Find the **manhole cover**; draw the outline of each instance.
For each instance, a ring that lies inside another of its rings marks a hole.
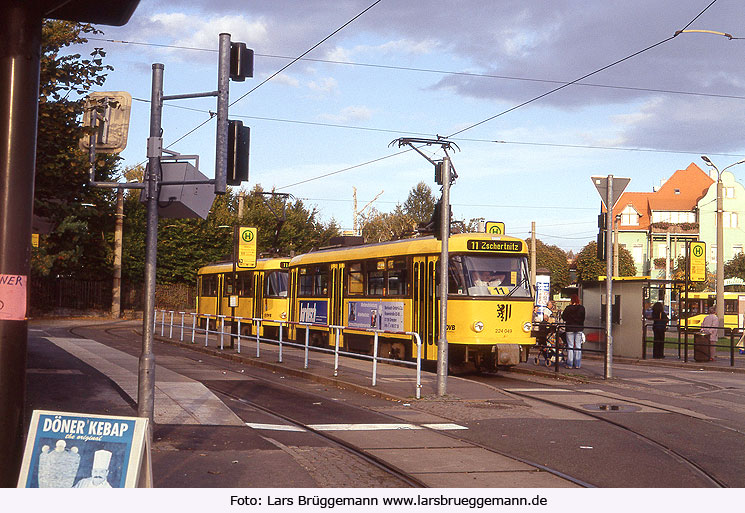
[[[632,412],[639,411],[641,407],[632,405],[624,404],[609,404],[603,403],[601,404],[592,404],[582,405],[583,408],[589,410],[593,411],[606,412]]]

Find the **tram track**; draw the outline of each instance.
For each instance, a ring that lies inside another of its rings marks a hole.
[[[664,441],[656,438],[645,432],[608,417],[608,412],[594,412],[532,393],[515,391],[494,384],[494,376],[471,376],[475,379],[516,398],[537,401],[581,415],[632,435],[644,443],[688,468],[710,487],[722,488],[730,486],[698,462]],[[347,442],[327,433],[316,430],[296,418],[240,396],[211,383],[205,383],[215,392],[315,435],[394,476],[407,486],[418,487],[426,486],[421,480]],[[621,402],[668,414],[679,415],[714,426],[739,436],[745,435],[742,431],[699,416],[686,414],[681,408],[656,404],[652,401],[629,398],[611,393],[575,390],[574,394],[581,393],[605,403]],[[495,448],[449,432],[439,433],[459,442],[466,443],[515,460],[560,477],[581,487],[595,487],[583,479],[530,460],[508,449]],[[68,330],[76,336],[85,337],[82,333],[87,329],[103,330],[107,335],[123,340],[131,340],[131,332],[137,333],[137,329],[129,326],[93,324],[73,327]],[[307,390],[274,380],[252,375],[251,378],[307,394]],[[210,363],[227,372],[236,372],[235,363],[217,358]],[[347,407],[370,411],[400,421],[399,417],[348,403]],[[123,334],[121,330],[127,330],[130,334]],[[328,399],[326,395],[317,397]]]
[[[279,420],[308,432],[344,450],[396,478],[409,487],[427,487],[427,485],[415,476],[411,475],[362,449],[324,431],[320,431],[293,417],[221,388],[214,382],[204,383],[214,392],[264,413]],[[460,444],[467,444],[472,447],[476,447],[497,455],[514,460],[567,481],[582,488],[595,488],[592,484],[548,466],[468,439],[449,432],[438,431],[439,435],[447,437]],[[130,338],[117,332],[124,330],[140,333],[136,328],[121,326],[104,327],[101,323],[92,325],[78,326],[69,329],[70,333],[85,338],[78,330],[93,329],[102,330],[110,336],[125,340]],[[308,390],[293,386],[287,383],[251,374],[251,379],[269,384],[275,387],[281,387],[298,393],[309,394]],[[345,407],[384,417],[394,422],[400,422],[401,418],[382,411],[372,410],[355,404],[345,403]],[[211,364],[226,372],[236,373],[246,377],[246,374],[235,369],[235,363],[218,358]],[[203,354],[198,358],[189,358],[197,361],[202,360]],[[328,396],[318,395],[319,399],[328,399]]]
[[[628,433],[639,439],[683,464],[714,488],[727,488],[731,486],[715,475],[703,465],[683,453],[666,442],[656,439],[643,431],[608,417],[615,411],[623,411],[621,406],[612,403],[620,403],[639,407],[666,414],[684,417],[692,421],[705,423],[718,429],[724,430],[738,436],[745,436],[744,432],[703,416],[686,413],[682,408],[661,406],[652,401],[635,399],[595,390],[572,390],[567,388],[567,392],[574,394],[582,394],[587,397],[600,399],[600,404],[605,403],[607,409],[599,408],[598,414],[590,411],[585,407],[579,407],[556,400],[541,396],[541,392],[517,391],[512,386],[503,388],[492,383],[493,378],[480,376],[471,378],[495,387],[512,396],[533,401],[537,401],[547,405],[587,417]],[[546,387],[545,391],[555,391],[553,387]],[[530,382],[533,387],[535,383]]]

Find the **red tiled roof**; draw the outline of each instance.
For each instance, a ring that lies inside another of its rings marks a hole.
[[[624,192],[620,197],[613,210],[613,215],[619,215],[630,203],[641,215],[638,226],[619,225],[619,230],[648,230],[651,222],[651,212],[660,210],[667,211],[692,211],[714,181],[693,162],[686,169],[677,171],[662,185],[658,191],[650,193],[636,192]]]

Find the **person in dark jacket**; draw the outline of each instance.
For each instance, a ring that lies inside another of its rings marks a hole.
[[[653,353],[653,358],[659,359],[664,358],[664,348],[666,327],[669,319],[661,302],[656,302],[652,308],[653,334],[654,334]]]
[[[572,295],[570,304],[564,310],[562,314],[562,318],[566,324],[565,328],[568,351],[567,360],[566,364],[567,368],[581,368],[581,347],[584,337],[584,332],[583,334],[585,315],[585,308],[580,303],[579,295]]]

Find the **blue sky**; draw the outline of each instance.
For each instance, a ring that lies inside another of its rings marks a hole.
[[[453,134],[670,37],[706,9],[687,29],[720,31],[745,38],[745,8],[736,0],[702,0],[554,1],[466,0],[455,3],[443,0],[381,1],[306,57],[232,106],[231,118],[240,119],[252,129],[249,188],[256,184],[290,193],[318,209],[323,220],[335,219],[342,228],[352,228],[352,187],[357,187],[360,207],[384,190],[373,207],[390,212],[420,180],[437,190],[431,164],[413,152],[398,156],[388,143],[403,136],[430,137]],[[576,252],[595,237],[600,200],[589,176],[610,174],[632,178],[628,190],[649,191],[674,172],[707,155],[721,168],[744,157],[745,77],[743,73],[745,41],[706,33],[684,33],[581,82],[458,134],[452,139],[462,150],[451,155],[459,176],[450,193],[455,218],[503,221],[509,234],[527,238],[533,220],[540,240]],[[115,67],[103,90],[127,90],[135,98],[124,166],[144,161],[149,113],[150,92],[151,63],[165,64],[165,95],[215,90],[217,34],[225,31],[255,50],[255,78],[231,84],[231,101],[237,99],[371,5],[373,0],[242,1],[238,0],[143,1],[125,27],[100,27],[104,32],[88,45],[106,49],[108,62]],[[163,111],[164,145],[169,144],[205,120],[215,107],[214,99],[170,101]],[[202,172],[213,177],[215,120],[169,148],[182,153],[199,154]],[[732,169],[738,178],[745,167]]]

